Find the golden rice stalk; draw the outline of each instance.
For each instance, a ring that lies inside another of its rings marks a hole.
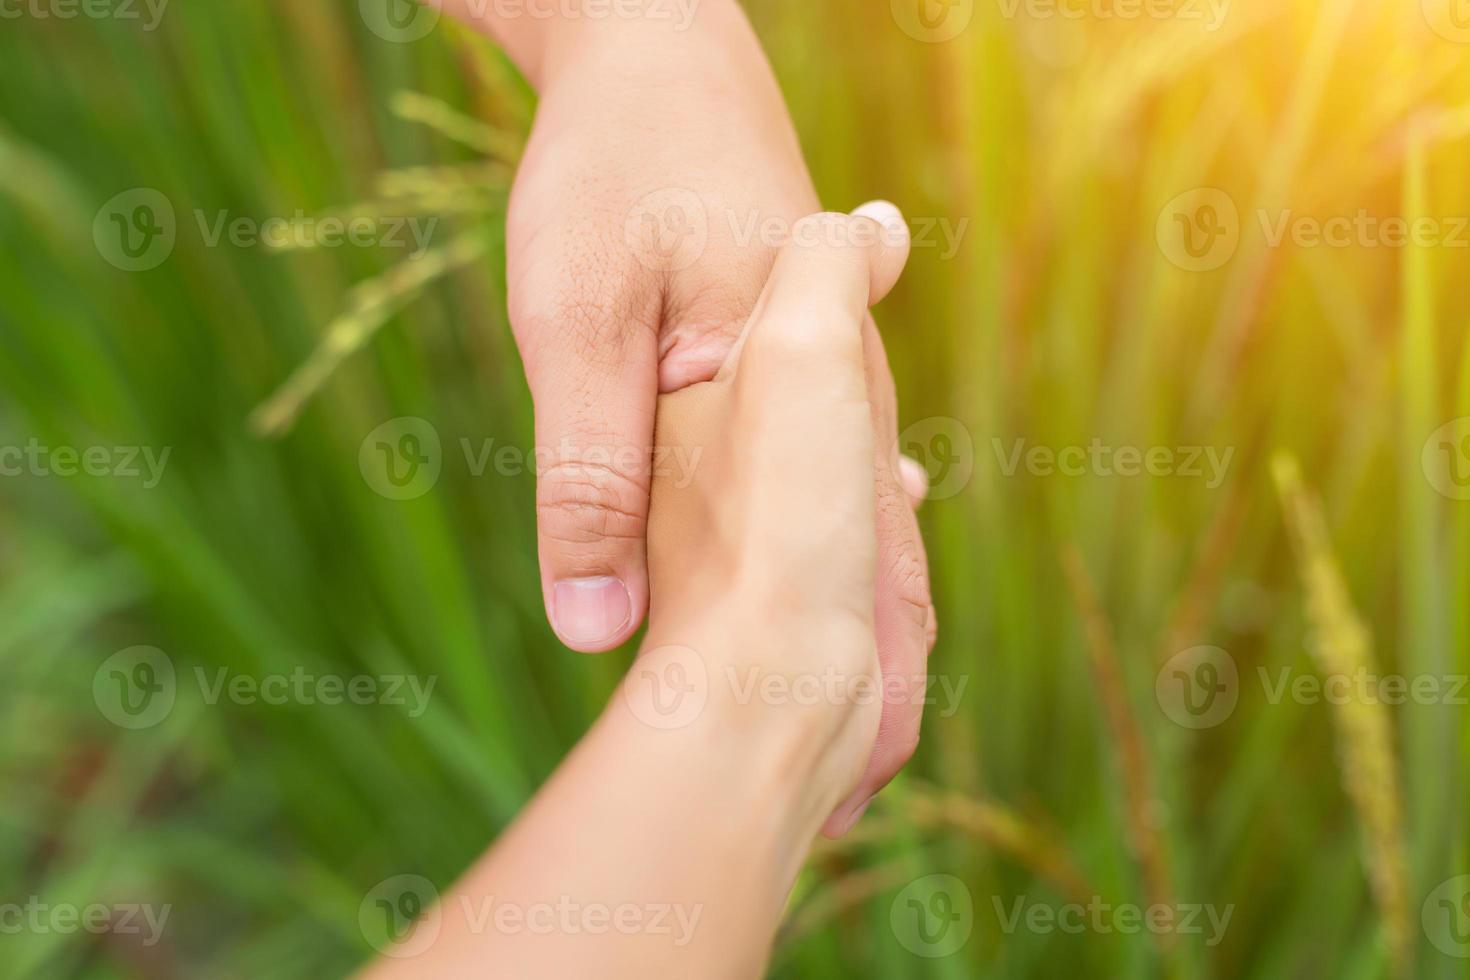
[[[1246,482],[1237,480],[1227,498],[1214,514],[1201,539],[1202,543],[1185,578],[1185,585],[1177,600],[1164,632],[1165,640],[1158,654],[1157,662],[1160,667],[1173,655],[1191,645],[1191,638],[1202,635],[1210,607],[1218,600],[1227,563],[1232,555],[1248,510]]]
[[[462,114],[436,98],[401,90],[392,100],[392,110],[402,118],[424,124],[452,140],[495,159],[456,166],[415,167],[386,171],[377,178],[377,198],[331,213],[346,219],[417,213],[466,214],[499,209],[511,176],[509,165],[518,159],[523,145],[521,138]],[[346,358],[361,348],[391,315],[420,293],[425,285],[483,256],[489,244],[484,228],[465,232],[441,249],[431,249],[350,290],[346,310],[327,325],[325,336],[315,351],[270,398],[253,412],[248,425],[260,436],[279,436],[289,429],[303,408]],[[268,244],[281,251],[315,247],[317,241],[302,228],[300,232]]]
[[[1069,853],[1055,840],[1030,825],[1017,813],[990,800],[972,799],[957,791],[946,792],[935,789],[927,792],[915,792],[909,799],[910,813],[915,823],[921,826],[935,824],[952,826],[976,836],[1053,883],[1074,899],[1084,900],[1097,891],[1077,869]]]
[[[445,166],[421,166],[382,171],[375,178],[375,197],[292,221],[282,236],[263,238],[263,244],[272,251],[283,252],[312,249],[320,245],[316,234],[324,218],[331,217],[346,222],[367,217],[379,225],[421,215],[454,216],[497,214],[503,211],[512,173],[509,167],[494,161],[476,161],[469,164]]]
[[[449,139],[475,151],[507,163],[513,163],[518,160],[524,147],[523,139],[519,136],[459,112],[441,100],[416,92],[405,90],[395,93],[389,107],[400,118],[427,126]]]
[[[788,947],[807,935],[816,931],[833,918],[861,904],[870,898],[904,883],[913,876],[912,863],[907,857],[848,872],[814,893],[791,912],[780,928],[775,944],[780,950]]]
[[[268,400],[251,413],[249,425],[256,434],[275,438],[288,430],[304,407],[342,362],[362,347],[392,314],[416,297],[427,284],[479,259],[489,247],[489,237],[482,228],[464,232],[442,248],[426,250],[419,258],[406,260],[378,276],[358,284],[349,291],[347,309],[327,326],[324,338],[313,353]]]
[[[1366,867],[1396,976],[1408,977],[1411,969],[1411,919],[1407,899],[1407,880],[1401,788],[1387,712],[1382,702],[1339,698],[1333,709],[1341,777],[1359,823]],[[1309,649],[1323,675],[1373,675],[1376,671],[1370,632],[1356,612],[1333,553],[1320,502],[1302,483],[1299,465],[1292,455],[1281,453],[1273,460],[1273,472],[1306,595],[1310,630]]]
[[[1111,629],[1078,549],[1074,546],[1063,549],[1060,559],[1084,626],[1086,645],[1109,732],[1123,774],[1129,845],[1139,864],[1149,904],[1173,906],[1170,865],[1167,844],[1159,830],[1157,816],[1162,807],[1155,793],[1152,769],[1140,727],[1129,704],[1117,650],[1112,640]],[[1176,944],[1172,933],[1154,934],[1160,949],[1167,952]]]
[[[407,167],[382,171],[376,176],[374,184],[376,193],[383,198],[416,198],[439,195],[483,194],[487,191],[493,192],[497,197],[508,190],[513,172],[510,166],[495,160],[480,160],[469,164]]]
[[[346,223],[363,218],[371,219],[375,229],[399,228],[398,234],[402,233],[402,223],[405,219],[424,223],[427,233],[432,233],[440,217],[482,216],[497,213],[503,208],[504,194],[498,191],[477,194],[472,191],[457,192],[450,188],[429,190],[420,195],[387,200],[369,200],[343,208],[330,210],[289,222],[279,235],[262,236],[262,244],[270,251],[280,253],[312,250],[321,246],[322,222],[324,218],[336,218]],[[418,218],[423,214],[434,215],[429,218]]]
[[[879,802],[888,812],[873,814],[838,841],[818,840],[810,862],[819,866],[844,859],[862,846],[889,842],[903,837],[908,830],[956,830],[974,837],[1046,879],[1076,901],[1086,901],[1097,889],[1080,873],[1067,849],[1044,827],[1032,826],[1022,815],[993,800],[971,798],[960,792],[941,789],[910,777],[895,785]],[[816,888],[796,906],[781,929],[777,945],[784,948],[844,912],[912,877],[913,865],[906,856],[888,863],[854,869],[836,876]]]
[[[992,799],[972,798],[959,791],[939,789],[912,777],[904,779],[901,794],[891,789],[877,801],[887,812],[872,815],[838,841],[819,841],[813,852],[814,862],[839,857],[866,844],[889,841],[898,836],[898,823],[919,830],[954,829],[973,837],[1049,881],[1070,897],[1084,901],[1097,890],[1079,871],[1069,851],[1044,827],[1035,827],[1019,813]]]
[[[63,166],[40,147],[17,136],[0,121],[0,194],[4,194],[40,228],[70,249],[79,246],[90,249],[94,247],[86,235],[92,217],[83,201],[84,195]]]

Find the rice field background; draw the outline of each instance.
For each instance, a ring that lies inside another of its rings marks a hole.
[[[798,885],[770,968],[774,977],[1435,978],[1465,976],[1470,949],[1470,860],[1466,802],[1470,689],[1470,13],[1453,2],[956,0],[949,4],[750,1],[748,9],[782,83],[824,204],[844,210],[877,195],[900,203],[921,239],[905,279],[880,311],[902,403],[905,448],[928,463],[937,493],[922,513],[942,629],[920,755],[847,840],[819,847]],[[511,464],[475,473],[459,447],[531,449],[530,402],[504,315],[503,200],[535,97],[491,44],[445,21],[411,44],[375,34],[367,3],[290,0],[82,6],[27,0],[0,20],[0,640],[0,976],[318,977],[344,974],[375,953],[359,912],[378,883],[408,873],[445,887],[494,838],[595,716],[632,652],[590,658],[564,651],[544,623],[536,570],[532,475]],[[325,705],[206,697],[210,685],[295,675],[435,678],[422,702]],[[399,501],[374,490],[360,462],[369,433],[405,415],[429,421],[445,448],[433,492]],[[251,238],[266,219],[371,215],[377,243],[313,248]],[[179,692],[161,717],[104,710],[117,675],[156,684],[166,664]],[[50,910],[96,908],[96,929],[65,925]]]

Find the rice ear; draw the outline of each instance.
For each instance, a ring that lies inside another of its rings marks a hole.
[[[347,358],[360,349],[396,311],[417,296],[427,284],[479,259],[489,247],[489,238],[484,229],[476,229],[463,233],[441,249],[430,249],[417,259],[405,260],[378,277],[357,284],[349,293],[347,309],[330,322],[318,347],[269,398],[251,413],[249,424],[252,431],[261,436],[277,437],[288,431],[304,406]]]
[[[1341,779],[1359,823],[1366,868],[1396,977],[1409,977],[1412,969],[1411,920],[1407,897],[1407,869],[1401,784],[1388,715],[1382,702],[1343,698],[1332,704]],[[1303,484],[1297,459],[1283,452],[1273,459],[1273,472],[1306,596],[1310,633],[1308,648],[1323,676],[1375,675],[1377,671],[1370,631],[1355,609],[1333,552],[1320,502]]]

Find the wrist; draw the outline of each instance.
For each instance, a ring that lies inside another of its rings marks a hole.
[[[692,78],[746,71],[750,65],[765,63],[758,41],[737,0],[488,0],[504,11],[493,19],[493,33],[542,96],[547,89],[587,78],[600,87],[619,80],[636,81],[645,77],[676,78],[686,83]]]
[[[597,741],[608,747],[607,756],[638,761],[637,790],[644,799],[676,800],[698,820],[701,837],[712,851],[740,856],[753,868],[765,869],[772,895],[785,895],[803,864],[824,823],[856,782],[862,763],[836,777],[825,749],[832,737],[825,726],[811,724],[812,713],[767,712],[760,718],[723,694],[724,665],[695,658],[690,649],[668,645],[645,649],[599,723]],[[682,684],[687,700],[680,705],[672,692]]]
[[[667,612],[653,625],[614,705],[672,744],[684,745],[759,790],[758,798],[778,807],[804,845],[859,780],[877,734],[883,695],[871,624],[844,618],[796,621],[773,611],[769,604],[751,604],[729,598],[705,604],[683,625]]]

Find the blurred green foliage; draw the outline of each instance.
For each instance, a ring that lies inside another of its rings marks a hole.
[[[1393,977],[1395,933],[1408,936],[1414,978],[1464,975],[1420,923],[1421,903],[1441,881],[1468,871],[1465,796],[1470,727],[1462,705],[1387,707],[1398,768],[1352,797],[1351,712],[1269,696],[1261,676],[1312,676],[1333,630],[1310,619],[1269,464],[1289,452],[1323,502],[1333,551],[1304,557],[1341,573],[1382,671],[1436,677],[1470,672],[1470,504],[1436,492],[1420,454],[1432,431],[1470,410],[1466,250],[1428,245],[1272,246],[1257,215],[1470,215],[1470,49],[1434,31],[1417,4],[1237,0],[1214,30],[1193,18],[1101,16],[1111,5],[966,4],[974,20],[955,40],[926,44],[899,29],[898,4],[750,2],[749,9],[781,79],[824,202],[840,209],[883,195],[934,228],[879,317],[888,339],[910,444],[954,490],[923,513],[942,631],[932,670],[969,683],[956,713],[930,711],[919,756],[850,842],[821,849],[800,882],[772,971],[779,977]],[[382,197],[385,170],[478,166],[479,154],[394,105],[399,92],[421,93],[505,135],[526,132],[534,99],[493,47],[446,22],[415,44],[385,42],[347,1],[170,4],[152,32],[134,20],[21,16],[0,23],[0,446],[169,448],[165,478],[0,476],[0,901],[169,903],[164,942],[43,930],[0,935],[0,975],[328,977],[369,957],[358,906],[377,881],[412,872],[445,886],[495,837],[594,717],[631,655],[575,657],[554,641],[541,613],[530,474],[472,476],[459,445],[531,446],[529,399],[504,316],[500,188],[488,177],[474,212],[443,214],[432,244],[472,232],[480,256],[422,287],[335,370],[282,439],[258,439],[247,420],[316,348],[324,327],[404,258],[390,247],[284,251],[210,243],[195,217],[315,214]],[[179,673],[433,674],[438,687],[422,717],[389,707],[205,704],[187,683],[163,723],[133,732],[108,723],[92,688],[106,658],[140,644],[164,650]],[[1076,899],[1234,906],[1225,937],[1005,930],[998,909]],[[1225,480],[1006,469],[1016,442],[1055,449],[1098,441],[1112,447],[1207,447],[1232,454]],[[371,492],[357,464],[366,434],[399,415],[429,419],[443,440],[445,467],[432,493],[401,502]],[[973,895],[975,933],[957,954],[926,960],[900,944],[889,916],[904,884],[930,873],[955,874]],[[128,273],[105,260],[92,235],[99,208],[129,188],[156,189],[178,214],[174,251],[156,268]],[[1194,731],[1172,721],[1154,685],[1169,659],[1200,644],[1222,647],[1239,667],[1238,706],[1219,725]],[[1181,192],[1217,187],[1239,208],[1240,245],[1221,267],[1194,273],[1175,264],[1159,217]],[[1405,868],[1363,828],[1373,798],[1402,803]],[[1398,906],[1370,884],[1375,875],[1405,885]],[[962,234],[949,255],[938,222]]]

